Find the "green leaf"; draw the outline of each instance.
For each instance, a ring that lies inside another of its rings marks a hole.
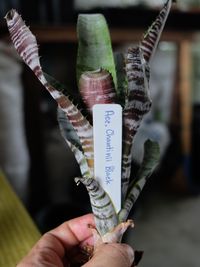
[[[160,151],[158,143],[150,140],[147,140],[144,145],[144,156],[143,161],[139,170],[136,176],[136,178],[130,186],[128,192],[127,197],[123,205],[123,207],[119,214],[120,221],[125,221],[127,218],[133,205],[137,199],[143,188],[147,180],[153,172],[159,161],[160,155]]]
[[[110,72],[112,75],[115,86],[117,88],[117,82],[116,75],[115,66],[110,36],[107,24],[105,19],[102,14],[80,14],[78,17],[77,27],[78,39],[78,44],[77,67],[77,81],[79,82],[80,77],[83,72],[88,71],[93,71],[102,68]]]
[[[136,177],[136,181],[138,181],[144,178],[145,177],[146,179],[150,176],[157,165],[158,165],[160,157],[160,150],[159,145],[157,142],[149,140],[147,140],[144,145],[144,156],[143,161],[139,170]]]

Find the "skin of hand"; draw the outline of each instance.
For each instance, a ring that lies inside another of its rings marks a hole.
[[[16,267],[69,267],[74,265],[70,264],[72,258],[75,258],[80,248],[87,244],[88,245],[93,245],[93,241],[92,232],[88,225],[94,226],[94,219],[92,214],[88,214],[68,221],[62,224],[56,228],[48,232],[42,236],[40,240],[36,243],[29,253],[22,260]],[[134,257],[134,253],[131,247],[125,244],[116,244],[103,244],[98,247],[95,251],[94,255],[87,263],[82,266],[87,267],[101,267],[105,266],[114,267],[131,267]]]

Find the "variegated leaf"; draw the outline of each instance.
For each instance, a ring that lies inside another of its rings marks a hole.
[[[89,71],[82,73],[82,74],[79,81],[79,89],[82,96],[83,101],[85,104],[90,114],[91,113],[92,115],[92,109],[95,104],[112,104],[116,102],[116,92],[115,90],[113,81],[112,76],[107,70],[101,69],[100,69],[93,71]]]
[[[63,111],[59,108],[57,110],[57,118],[60,130],[62,135],[64,139],[69,141],[72,144],[76,146],[79,150],[83,152],[81,144],[78,136],[76,131],[74,129],[68,118]]]
[[[125,57],[123,53],[117,52],[115,53],[114,54],[115,64],[116,68],[117,82],[118,87],[117,89],[118,99],[118,103],[121,104],[122,107],[124,107],[125,103],[125,97],[127,93],[128,89],[127,79],[125,69]]]
[[[150,27],[144,37],[141,43],[141,48],[143,52],[145,60],[149,63],[153,56],[159,41],[164,27],[170,10],[172,5],[172,0],[167,0],[167,1],[162,9],[156,19]]]
[[[11,10],[6,16],[6,19],[11,38],[14,45],[19,54],[24,61],[31,69],[34,73],[40,82],[41,82],[51,95],[57,102],[59,107],[63,110],[76,131],[79,138],[86,158],[89,166],[93,171],[94,162],[93,151],[93,132],[92,127],[88,121],[81,113],[74,104],[70,101],[68,97],[63,94],[62,92],[57,90],[47,82],[41,67],[38,52],[38,47],[36,39],[29,29],[25,24],[21,17],[15,10]]]
[[[145,184],[148,178],[152,173],[157,165],[158,165],[160,156],[160,152],[158,143],[150,140],[147,140],[144,145],[144,156],[143,161],[139,170],[136,176],[136,178],[130,186],[130,189],[127,191],[129,192],[125,201],[122,209],[119,214],[120,221],[126,221],[126,220],[133,205],[137,199]]]
[[[82,151],[78,150],[80,149],[74,145],[66,139],[65,140],[73,153],[79,165],[81,173],[84,178],[88,177],[92,177],[93,173],[90,168],[89,169],[88,163],[85,156]]]
[[[66,87],[61,83],[60,82],[50,75],[43,71],[43,73],[48,83],[53,87],[60,92],[61,92],[65,95],[69,95],[69,93]]]
[[[78,164],[79,164],[80,170],[83,177],[91,177],[93,174],[90,169],[87,162],[86,158],[82,149],[82,147],[79,139],[76,132],[63,111],[59,108],[58,108],[57,112],[57,116],[58,122],[60,129],[62,135],[64,139],[70,148],[74,155]]]
[[[132,154],[132,149],[133,139],[140,125],[142,119],[146,113],[150,110],[151,106],[151,102],[149,88],[149,67],[143,57],[143,54],[139,46],[135,48],[129,48],[126,59],[126,70],[128,82],[128,95],[123,113],[123,142],[122,165],[122,193],[125,198],[129,182],[130,177]]]
[[[115,210],[114,206],[109,196],[108,195],[94,178],[88,178],[82,177],[84,178],[76,178],[76,182],[82,182],[86,187],[90,197],[90,200],[92,209],[95,219],[95,223],[98,231],[101,236],[102,236],[111,231],[118,225],[118,217]]]

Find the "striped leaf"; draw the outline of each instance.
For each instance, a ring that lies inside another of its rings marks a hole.
[[[11,10],[6,16],[6,19],[11,38],[14,45],[19,54],[24,61],[31,69],[34,73],[38,79],[56,101],[58,105],[64,112],[73,126],[76,131],[79,138],[86,158],[89,166],[93,171],[94,160],[93,153],[93,132],[92,127],[88,121],[81,113],[74,104],[70,101],[68,97],[63,94],[63,93],[52,86],[48,83],[42,70],[40,63],[38,51],[38,47],[36,39],[17,12],[15,10]]]
[[[85,156],[82,151],[78,150],[80,149],[74,145],[66,139],[65,140],[73,153],[79,165],[81,173],[84,178],[88,177],[92,177],[93,173],[89,167],[88,164],[87,160]]]
[[[120,102],[124,108],[123,113],[123,137],[122,174],[122,193],[124,202],[122,210],[117,214],[111,199],[108,195],[94,178],[93,167],[93,162],[94,158],[93,151],[93,129],[90,123],[66,95],[66,91],[64,87],[52,77],[42,71],[38,53],[38,47],[35,36],[34,36],[16,11],[12,10],[7,14],[6,19],[11,38],[16,49],[24,61],[31,69],[42,84],[56,101],[59,108],[58,115],[58,119],[61,131],[64,138],[74,154],[77,161],[80,167],[82,178],[76,178],[77,183],[81,182],[85,185],[88,191],[92,208],[95,218],[97,230],[100,235],[100,240],[104,242],[120,242],[124,232],[129,226],[133,226],[133,222],[129,221],[125,222],[133,205],[158,162],[159,154],[159,148],[158,144],[149,140],[145,142],[144,154],[144,158],[135,180],[129,185],[131,166],[133,140],[136,133],[145,114],[150,110],[151,102],[149,91],[149,80],[150,72],[148,64],[154,53],[164,26],[172,4],[172,0],[168,0],[154,22],[145,35],[139,47],[129,49],[125,56],[121,54],[116,57],[114,61],[109,32],[105,19],[102,14],[86,14],[78,16],[78,23],[77,28],[79,40],[77,62],[77,80],[84,78],[84,87],[80,82],[80,89],[83,99],[90,111],[95,103],[111,103]],[[94,75],[97,83],[90,83],[86,84],[86,80],[92,75]],[[105,75],[103,83],[99,85],[99,74]]]
[[[72,125],[69,121],[65,114],[62,110],[58,108],[57,113],[57,117],[60,130],[63,137],[66,142],[70,148],[74,155],[78,164],[79,164],[80,170],[83,177],[91,177],[93,174],[90,169],[87,162],[86,158],[82,149],[82,147],[79,139],[77,134]]]
[[[136,178],[130,186],[128,195],[125,201],[122,209],[119,214],[120,221],[126,221],[126,220],[133,205],[137,199],[145,184],[147,180],[150,176],[158,164],[160,156],[160,152],[158,143],[150,140],[147,140],[144,145],[144,156],[143,161],[139,170],[136,176]]]
[[[148,62],[150,62],[154,54],[159,41],[164,27],[172,5],[173,0],[167,0],[167,1],[154,22],[152,24],[145,35],[141,43],[141,48],[143,52],[145,60]]]
[[[117,52],[115,53],[114,54],[115,64],[116,68],[117,82],[118,87],[117,89],[118,99],[118,103],[121,104],[122,107],[124,107],[125,103],[125,97],[127,93],[128,89],[127,80],[125,69],[125,57],[123,53]]]
[[[84,178],[76,178],[76,183],[82,182],[86,187],[90,197],[90,200],[92,209],[95,219],[95,223],[98,231],[101,236],[102,236],[111,231],[118,225],[118,218],[113,204],[109,196],[108,195],[94,178],[88,178],[82,177]]]
[[[132,154],[132,149],[133,139],[140,125],[142,119],[146,113],[150,110],[151,106],[151,101],[149,93],[149,67],[143,58],[143,54],[139,46],[135,48],[129,48],[126,58],[126,71],[128,83],[128,95],[123,112],[123,142],[122,165],[122,193],[125,198],[129,182],[130,177]]]
[[[110,72],[113,78],[114,83],[116,88],[117,83],[116,79],[116,75],[115,66],[110,36],[107,24],[105,19],[102,14],[82,14],[78,16],[77,28],[78,38],[78,44],[77,67],[77,81],[79,81],[81,74],[87,71],[93,71],[101,68],[106,70]]]
[[[60,130],[62,135],[64,139],[69,141],[72,144],[76,146],[79,150],[83,152],[81,144],[78,136],[76,131],[74,129],[68,118],[63,111],[59,108],[57,110],[57,118]]]
[[[82,96],[83,101],[85,104],[90,114],[91,113],[92,115],[92,109],[95,104],[111,104],[116,102],[116,94],[113,81],[112,76],[107,70],[101,69],[100,69],[93,71],[89,71],[82,73],[81,78],[80,76],[79,86],[80,92]]]
[[[66,85],[64,85],[57,80],[55,78],[43,71],[43,73],[48,83],[53,87],[60,92],[61,92],[65,95],[69,95],[69,93],[66,87],[64,86]]]

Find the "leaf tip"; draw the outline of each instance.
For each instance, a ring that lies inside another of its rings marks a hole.
[[[74,180],[77,186],[81,183],[80,179],[81,178],[77,177],[75,178],[74,179]]]
[[[17,11],[14,9],[12,9],[8,11],[4,18],[5,18],[7,22],[12,21],[16,15],[18,15]]]

